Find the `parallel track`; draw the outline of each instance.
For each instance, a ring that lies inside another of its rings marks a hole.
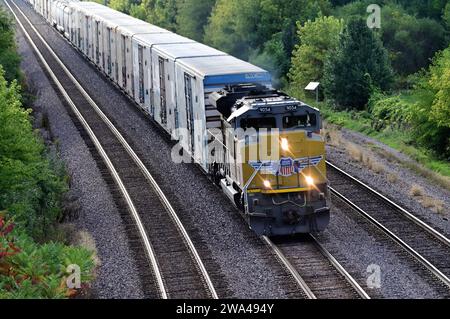
[[[70,109],[95,146],[121,194],[139,232],[139,238],[148,261],[152,275],[152,287],[144,287],[148,290],[157,290],[155,294],[149,293],[149,297],[172,298],[219,298],[200,256],[172,206],[148,170],[124,138],[100,109],[58,57],[21,10],[13,1],[4,0],[11,11],[38,58],[66,101]]]
[[[415,216],[381,194],[348,174],[331,163],[327,162],[327,175],[330,182],[330,192],[348,205],[395,242],[399,245],[428,270],[432,273],[434,277],[449,288],[450,284],[450,240]]]
[[[321,244],[317,241],[313,235],[303,236],[278,238],[271,240],[265,236],[262,237],[263,241],[272,249],[281,262],[292,276],[308,299],[353,299],[357,298],[370,299],[370,297],[358,283]]]
[[[147,169],[111,122],[106,117],[52,50],[19,8],[12,2],[15,8],[11,7],[8,1],[4,0],[12,12],[41,62],[91,139],[118,188],[134,220],[151,267],[155,286],[160,298],[217,298],[217,294],[197,251],[171,205]],[[450,288],[450,240],[404,209],[371,188],[339,169],[331,163],[327,163],[331,192],[363,216],[392,239],[424,266],[441,282]],[[262,238],[270,246],[285,265],[308,298],[370,298],[364,291],[324,248],[314,240],[294,243],[292,240],[275,245],[267,237]],[[301,259],[297,256],[308,256]]]

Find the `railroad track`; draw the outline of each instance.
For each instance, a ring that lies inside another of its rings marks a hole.
[[[100,165],[105,167],[113,180],[129,212],[135,227],[139,232],[139,236],[133,235],[139,239],[139,243],[132,243],[140,246],[140,250],[146,257],[147,269],[151,274],[152,280],[147,280],[145,288],[148,296],[158,298],[218,298],[217,293],[198,252],[172,206],[150,173],[131,147],[97,105],[62,62],[18,6],[12,0],[4,0],[47,73],[63,97],[69,110],[78,123],[77,127],[88,135],[102,161]]]
[[[383,195],[350,175],[337,167],[331,163],[327,162],[327,175],[330,182],[330,192],[358,213],[400,246],[411,256],[431,273],[433,277],[449,289],[450,285],[450,241],[447,237],[428,225],[418,218]]]
[[[301,289],[305,297],[309,299],[370,299],[370,297],[358,283],[322,245],[317,241],[313,235],[277,238],[272,240],[265,236],[261,238],[276,255],[280,261],[291,275]]]

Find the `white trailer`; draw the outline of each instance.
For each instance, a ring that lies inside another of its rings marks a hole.
[[[179,116],[179,111],[176,102],[176,86],[175,63],[178,59],[193,57],[218,57],[227,55],[226,53],[196,42],[191,43],[177,44],[154,45],[151,50],[151,59],[153,74],[152,78],[154,93],[154,119],[164,128],[170,133],[174,132],[178,128]]]
[[[119,84],[119,66],[117,61],[118,57],[118,51],[120,48],[120,41],[118,41],[117,30],[119,26],[124,26],[140,24],[146,24],[145,22],[132,18],[128,16],[120,16],[122,17],[103,19],[101,22],[102,35],[103,49],[102,55],[104,59],[104,65],[102,68],[106,75],[112,79],[116,84]]]
[[[113,10],[97,3],[91,2],[72,2],[68,5],[72,8],[71,15],[71,21],[73,22],[72,26],[75,30],[75,35],[76,41],[72,43],[74,43],[77,48],[85,54],[88,58],[92,60],[93,56],[93,47],[92,43],[93,41],[92,22],[91,16],[96,12],[101,12]]]
[[[132,41],[133,63],[134,95],[134,100],[152,116],[154,115],[154,90],[152,78],[153,70],[152,65],[152,58],[151,51],[154,45],[177,44],[195,43],[195,41],[173,33],[158,33],[154,34],[141,34],[133,36]]]
[[[140,34],[167,34],[172,33],[165,29],[149,24],[150,23],[140,24],[136,23],[136,25],[118,26],[116,30],[117,58],[117,62],[119,71],[118,78],[118,84],[128,95],[133,96],[134,90],[133,67],[132,40],[133,37]],[[134,19],[140,22],[142,20]]]

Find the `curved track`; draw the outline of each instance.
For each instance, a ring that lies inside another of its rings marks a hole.
[[[271,240],[265,236],[262,237],[263,241],[272,249],[281,262],[292,276],[304,293],[305,297],[309,299],[353,299],[357,298],[370,299],[369,295],[365,291],[356,281],[322,245],[312,235],[306,236],[286,237],[276,238]]]
[[[327,162],[327,173],[330,183],[330,191],[393,240],[405,250],[417,261],[432,273],[434,277],[449,288],[450,284],[450,240],[446,237],[386,197],[360,181],[351,176],[331,163]]]
[[[86,92],[19,8],[13,1],[4,0],[9,8],[44,68],[66,101],[72,113],[88,135],[113,179],[128,209],[139,232],[139,239],[148,261],[153,281],[143,288],[157,292],[147,294],[151,297],[170,298],[217,298],[218,296],[199,254],[167,198],[137,155],[119,132]]]

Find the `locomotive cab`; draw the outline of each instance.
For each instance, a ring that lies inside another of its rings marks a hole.
[[[241,208],[250,226],[257,234],[276,235],[316,232],[324,230],[328,225],[330,216],[329,212],[325,157],[325,143],[320,135],[321,119],[319,110],[277,91],[252,87],[252,91],[244,93],[238,92],[238,99],[233,100],[229,92],[217,99],[217,108],[229,117],[224,121],[225,133],[225,144],[227,149],[226,166],[222,180],[222,189],[232,195],[237,206]]]

